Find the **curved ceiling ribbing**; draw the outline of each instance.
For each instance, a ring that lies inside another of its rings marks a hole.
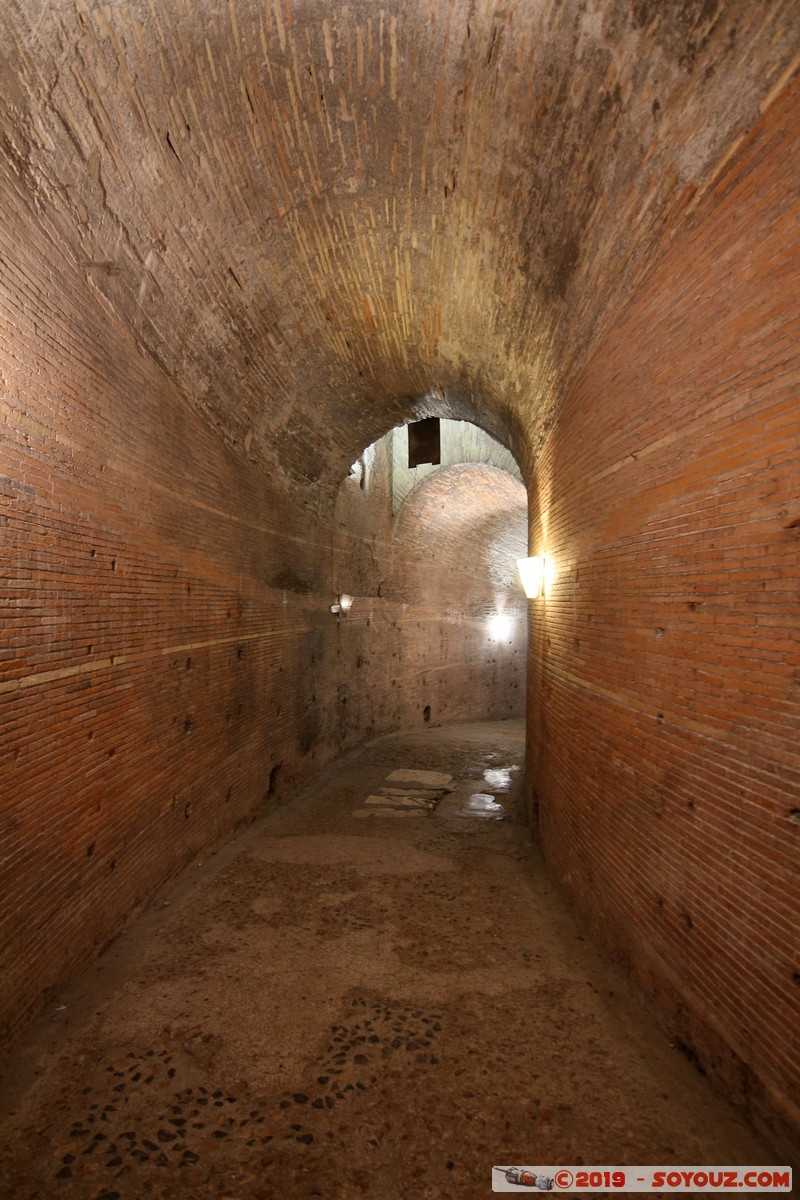
[[[6,61],[0,68],[0,134],[43,219],[149,353],[236,449],[297,481],[321,481],[331,492],[361,449],[403,417],[431,413],[476,421],[523,458],[534,450],[551,418],[565,379],[635,272],[639,274],[785,71],[800,41],[796,0],[670,0],[524,0],[492,4],[476,0],[349,0],[177,0],[173,3],[2,0]]]

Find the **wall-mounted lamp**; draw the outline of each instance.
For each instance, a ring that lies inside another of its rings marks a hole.
[[[527,597],[531,599],[536,599],[541,595],[544,582],[546,569],[544,556],[534,556],[517,560],[517,565],[523,588]]]
[[[338,601],[330,607],[331,613],[344,616],[347,616],[353,604],[353,596],[348,594],[342,594],[338,597]]]

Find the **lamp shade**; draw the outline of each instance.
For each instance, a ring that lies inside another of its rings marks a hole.
[[[534,556],[517,560],[517,565],[523,588],[527,597],[533,599],[538,598],[541,593],[544,576],[544,556]]]

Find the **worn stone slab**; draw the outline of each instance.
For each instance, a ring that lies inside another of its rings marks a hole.
[[[413,784],[426,788],[444,789],[449,787],[452,783],[453,775],[430,771],[406,769],[399,769],[394,771],[386,777],[384,784]]]
[[[416,817],[425,816],[428,810],[418,808],[402,809],[404,808],[370,807],[364,807],[354,811],[353,815],[360,818],[367,817]]]
[[[429,799],[437,799],[441,797],[442,793],[442,789],[435,789],[405,788],[392,788],[382,785],[379,789],[379,795],[390,796],[405,797],[411,795],[418,796]]]
[[[377,794],[373,794],[368,796],[364,803],[364,807],[381,807],[399,810],[410,810],[418,808],[428,811],[434,806],[430,799],[409,794],[405,796],[389,796]]]

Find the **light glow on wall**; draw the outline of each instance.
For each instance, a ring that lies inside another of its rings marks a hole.
[[[552,556],[548,555],[543,558],[543,586],[545,595],[550,596],[556,576],[555,561]]]
[[[489,631],[490,637],[494,640],[504,640],[510,637],[512,629],[512,621],[510,617],[504,614],[495,614],[489,621]]]

